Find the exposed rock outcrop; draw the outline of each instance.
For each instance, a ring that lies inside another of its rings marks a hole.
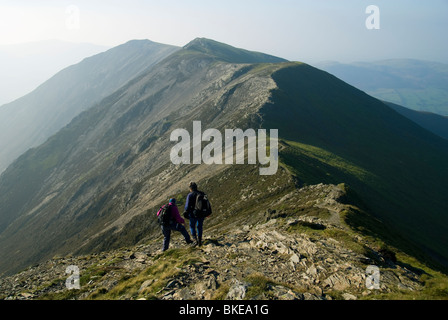
[[[7,299],[99,299],[103,298],[122,299],[158,299],[169,300],[220,299],[239,300],[244,299],[317,300],[340,299],[353,300],[377,294],[387,294],[397,292],[418,292],[424,285],[419,274],[397,261],[384,264],[385,258],[369,244],[367,239],[349,229],[339,215],[349,206],[337,201],[345,194],[340,186],[320,184],[303,188],[289,194],[273,205],[268,214],[276,218],[266,218],[266,213],[260,213],[262,220],[256,224],[236,225],[230,221],[227,231],[211,228],[205,230],[204,246],[198,248],[188,247],[177,234],[173,236],[172,249],[161,254],[161,238],[134,247],[78,257],[55,258],[47,262],[30,268],[11,277],[0,279],[0,297]],[[80,290],[68,290],[66,284],[67,277],[66,268],[70,265],[78,266],[81,285]],[[367,279],[372,276],[365,271],[368,265],[377,265],[380,271],[379,289],[369,289]],[[305,203],[310,214],[288,214],[288,203]]]

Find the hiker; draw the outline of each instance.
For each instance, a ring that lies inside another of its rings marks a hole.
[[[190,192],[187,196],[185,208],[184,216],[189,219],[190,230],[191,234],[195,241],[195,245],[202,246],[203,224],[204,220],[207,216],[211,214],[211,208],[206,195],[202,191],[198,191],[197,184],[194,182],[190,182],[189,186]],[[202,206],[199,209],[198,206]],[[201,204],[204,203],[204,205]]]
[[[178,208],[176,205],[176,199],[170,199],[168,204],[160,208],[157,214],[162,230],[164,236],[163,247],[163,251],[168,250],[170,242],[171,234],[172,230],[181,232],[184,237],[187,244],[193,243],[188,232],[184,226],[185,220],[180,216]]]

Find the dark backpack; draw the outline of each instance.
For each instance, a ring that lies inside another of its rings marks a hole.
[[[194,211],[195,212],[195,216],[199,218],[204,218],[210,216],[212,213],[212,211],[210,203],[208,199],[208,196],[203,192],[198,191],[197,193]]]
[[[158,215],[158,219],[159,225],[164,226],[169,226],[172,222],[173,221],[171,213],[171,206],[172,205],[168,204],[164,206],[162,206],[159,210]]]

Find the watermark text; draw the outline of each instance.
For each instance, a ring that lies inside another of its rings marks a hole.
[[[278,169],[278,129],[273,129],[269,130],[269,148],[268,145],[268,135],[266,129],[248,129],[244,131],[241,129],[226,129],[223,135],[218,129],[207,129],[202,134],[202,128],[201,121],[194,121],[192,139],[189,132],[185,129],[177,129],[172,132],[170,138],[171,142],[179,142],[171,149],[170,158],[172,163],[177,165],[180,164],[245,164],[245,147],[247,141],[247,164],[254,164],[258,163],[266,167],[259,167],[260,175],[275,175]],[[209,142],[203,149],[202,146],[203,142]]]

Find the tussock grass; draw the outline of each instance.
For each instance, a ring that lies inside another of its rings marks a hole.
[[[182,273],[181,268],[186,265],[192,264],[201,260],[195,254],[195,248],[189,248],[185,249],[170,249],[158,255],[153,258],[153,264],[136,274],[130,275],[126,274],[121,278],[119,282],[112,290],[108,291],[100,288],[87,298],[97,300],[114,300],[126,298],[131,299],[145,298],[146,299],[155,299],[158,293],[165,288],[169,281],[177,277]],[[147,280],[152,280],[151,284],[141,290],[142,284]]]

